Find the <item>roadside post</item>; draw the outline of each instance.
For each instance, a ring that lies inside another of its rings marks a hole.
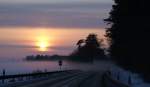
[[[5,69],[3,69],[2,74],[4,77],[6,74],[6,73]],[[2,84],[6,83],[5,82],[5,79],[2,79]]]
[[[62,66],[63,62],[64,61],[60,60],[57,62],[59,63],[60,71],[62,70]]]

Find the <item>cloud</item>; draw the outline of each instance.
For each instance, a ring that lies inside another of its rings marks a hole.
[[[25,45],[20,45],[8,44],[0,44],[0,48],[39,48],[37,46],[33,46]]]
[[[39,48],[38,46],[33,46],[25,45],[21,45],[7,44],[0,44],[0,48],[15,48],[26,49]],[[69,50],[69,51],[73,49],[75,47],[71,46],[50,46],[52,47],[48,47],[48,49],[57,50]]]
[[[48,5],[50,4],[44,5],[43,4],[37,5],[8,5],[10,6],[5,5],[1,5],[0,8],[0,27],[4,27],[13,26],[15,27],[20,26],[27,27],[25,26],[38,27],[62,27],[67,28],[65,27],[78,28],[97,28],[104,27],[105,25],[103,21],[104,18],[107,18],[110,8],[111,4],[99,4],[94,3],[95,4],[56,4]]]
[[[80,2],[85,3],[92,3],[94,2],[97,3],[95,2],[100,3],[109,3],[113,1],[111,0],[0,0],[0,3],[35,3],[33,4],[40,3],[82,3]]]

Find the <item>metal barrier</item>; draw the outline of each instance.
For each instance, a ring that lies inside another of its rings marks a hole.
[[[19,81],[22,81],[34,79],[42,77],[46,77],[50,75],[55,73],[66,72],[71,72],[76,70],[64,70],[66,71],[61,71],[47,72],[33,73],[29,74],[25,74],[11,75],[6,75],[0,76],[0,80],[2,83],[3,84],[7,83],[6,82],[6,81],[11,83]]]

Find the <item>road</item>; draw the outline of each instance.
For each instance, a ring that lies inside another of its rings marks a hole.
[[[0,87],[103,87],[102,84],[102,75],[104,71],[83,71],[77,70],[73,70],[71,71],[67,71],[56,73],[51,74],[44,77],[34,78],[36,79],[30,79],[23,81],[17,82],[6,84],[0,84]]]
[[[20,87],[103,87],[101,81],[102,83],[101,79],[102,81],[101,77],[102,79],[102,72],[90,71],[75,71],[73,72],[67,72],[54,74],[50,76],[46,79],[44,80],[36,81],[28,83],[23,84],[23,86],[17,86]]]

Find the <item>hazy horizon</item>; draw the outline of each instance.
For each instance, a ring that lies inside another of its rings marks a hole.
[[[112,0],[92,0],[94,1],[86,0],[74,0],[66,1],[68,0],[57,1],[59,0],[53,1],[47,1],[23,0],[22,1],[18,0],[14,0],[10,1],[6,0],[0,0],[0,49],[0,58],[2,59],[21,58],[27,56],[25,55],[40,54],[46,54],[50,55],[55,54],[59,54],[66,55],[72,52],[76,47],[75,45],[78,40],[86,37],[89,33],[95,33],[100,37],[104,38],[103,37],[105,31],[106,25],[103,21],[103,19],[107,18],[111,9]],[[46,47],[47,51],[43,51],[46,49],[43,47]],[[41,46],[42,47],[41,50],[39,50]]]

